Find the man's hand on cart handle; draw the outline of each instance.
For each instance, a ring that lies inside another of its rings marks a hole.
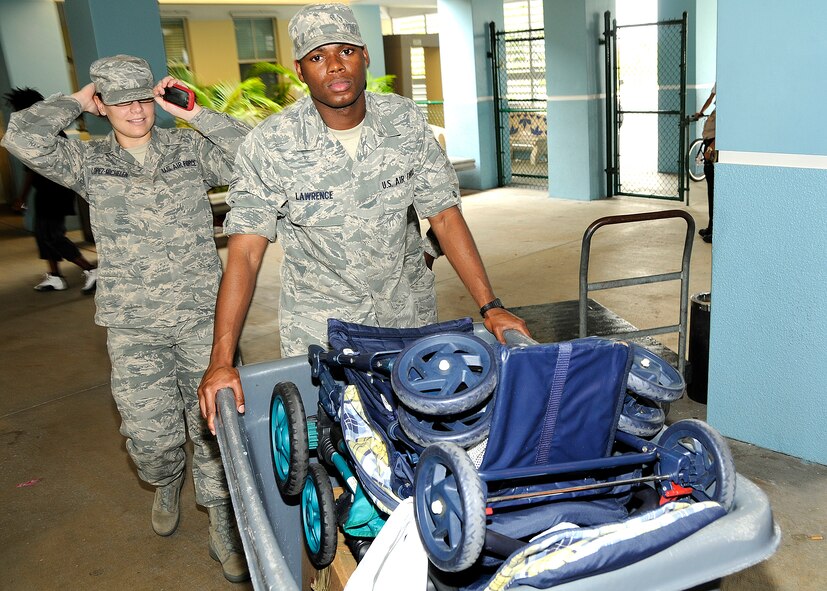
[[[494,335],[500,343],[507,344],[506,338],[504,334],[506,330],[515,330],[529,338],[532,338],[525,322],[520,318],[504,308],[493,308],[485,312],[484,321],[485,328]]]
[[[203,376],[197,392],[202,416],[206,419],[208,428],[215,436],[216,397],[220,389],[227,388],[231,389],[234,395],[237,411],[241,414],[245,413],[244,397],[238,370],[231,366],[209,366]]]

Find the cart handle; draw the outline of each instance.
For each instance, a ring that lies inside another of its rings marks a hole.
[[[217,392],[216,434],[231,494],[231,498],[238,525],[254,588],[259,589],[277,588],[283,591],[300,591],[281,550],[275,542],[275,536],[261,536],[257,541],[253,539],[253,532],[273,528],[264,508],[263,501],[259,495],[256,478],[249,463],[246,447],[246,439],[241,429],[232,388],[223,388]],[[243,494],[248,495],[248,503],[242,503]]]
[[[503,333],[507,345],[535,345],[539,342],[514,329],[506,329]]]

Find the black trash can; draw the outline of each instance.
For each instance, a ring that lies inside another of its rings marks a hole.
[[[689,363],[691,367],[691,379],[687,387],[687,392],[690,399],[703,404],[707,403],[708,370],[709,356],[711,293],[699,293],[691,296],[691,309],[689,333]]]

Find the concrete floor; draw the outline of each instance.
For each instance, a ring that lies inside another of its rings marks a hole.
[[[154,535],[148,522],[153,491],[139,483],[118,432],[119,418],[109,392],[109,369],[104,330],[93,323],[94,299],[80,294],[80,270],[64,265],[70,291],[40,294],[31,290],[45,268],[37,258],[34,239],[22,229],[20,217],[0,214],[0,307],[3,311],[0,355],[5,361],[0,386],[6,394],[0,398],[0,527],[4,540],[0,556],[0,587],[7,589],[197,589],[250,588],[225,582],[207,551],[207,514],[194,506],[191,479],[182,490],[182,522],[177,533],[166,539]],[[500,189],[465,196],[463,207],[499,297],[509,306],[522,306],[577,298],[580,242],[585,226],[601,216],[678,207],[674,203],[625,197],[589,203],[547,199],[544,194],[531,190]],[[827,468],[732,440],[737,470],[760,486],[769,497],[783,537],[779,551],[767,561],[724,580],[724,589],[782,591],[827,589],[826,547],[822,538],[827,532]],[[680,220],[646,226],[605,228],[593,243],[591,281],[674,270],[679,260],[683,229]],[[278,357],[276,325],[280,247],[272,246],[268,254],[242,340],[245,364]],[[594,294],[594,298],[640,328],[677,321],[677,285],[662,284]],[[436,262],[440,317],[476,316],[476,308],[446,261]],[[711,246],[694,238],[690,293],[710,290]],[[707,222],[703,183],[693,186],[689,210],[702,227]],[[670,420],[690,416],[705,419],[705,406],[685,399],[673,405]],[[667,335],[661,340],[674,349],[677,340]],[[94,247],[85,244],[89,258],[94,259]]]

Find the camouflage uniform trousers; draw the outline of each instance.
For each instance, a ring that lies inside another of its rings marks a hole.
[[[229,496],[217,441],[209,432],[201,415],[197,395],[197,388],[209,360],[214,320],[210,316],[171,327],[125,328],[108,328],[107,343],[112,367],[111,390],[122,419],[120,432],[127,438],[126,447],[137,468],[140,478],[152,486],[163,486],[175,480],[184,471],[186,460],[184,445],[188,434],[194,445],[192,466],[196,502],[204,507],[227,503]]]

